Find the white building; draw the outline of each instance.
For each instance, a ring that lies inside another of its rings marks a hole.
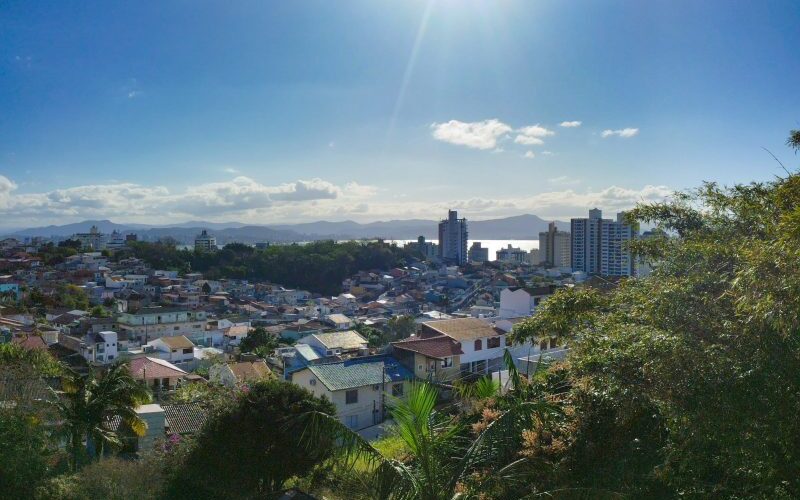
[[[509,243],[507,247],[496,251],[496,259],[501,262],[525,263],[528,262],[528,253],[520,248],[514,247]]]
[[[182,335],[180,336],[159,338],[149,342],[143,349],[148,354],[170,362],[175,365],[181,367],[194,362],[194,351],[195,345],[186,337]]]
[[[549,286],[534,288],[507,288],[502,290],[500,294],[500,302],[499,317],[505,319],[527,317],[532,315],[542,300],[553,293],[554,288]]]
[[[409,381],[413,379],[412,373],[393,358],[382,356],[359,358],[339,362],[312,364],[291,374],[292,382],[320,397],[325,397],[333,403],[337,411],[337,416],[343,424],[353,430],[359,430],[382,423],[387,414],[385,407],[388,397],[402,398],[408,394]]]
[[[155,338],[184,335],[190,338],[204,337],[207,320],[205,311],[194,311],[182,308],[158,307],[144,307],[133,313],[127,312],[121,313],[118,319],[120,330],[126,333],[130,342],[139,344],[146,343]]]
[[[195,251],[213,251],[217,249],[217,245],[216,238],[212,235],[208,234],[207,230],[202,230],[201,234],[195,238]]]
[[[602,218],[602,212],[598,209],[590,210],[589,218],[571,219],[571,266],[574,271],[582,271],[589,275],[614,276],[636,276],[636,264],[630,252],[626,247],[628,242],[638,237],[638,230],[624,221],[624,213],[618,213],[616,221]]]

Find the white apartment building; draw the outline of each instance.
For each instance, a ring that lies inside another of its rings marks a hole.
[[[138,346],[156,338],[181,336],[194,337],[202,337],[205,332],[207,320],[206,311],[194,311],[182,308],[158,307],[144,307],[133,313],[125,312],[120,314],[118,321],[120,330],[126,333],[130,342]]]
[[[624,213],[618,213],[616,221],[609,219],[602,219],[602,212],[598,209],[592,209],[589,214],[589,218],[571,219],[571,266],[574,271],[582,271],[589,275],[614,276],[636,276],[636,270],[635,262],[630,252],[626,247],[627,242],[638,237],[638,230],[624,221]]]
[[[195,238],[195,251],[212,251],[217,249],[217,245],[216,238],[212,235],[208,234],[207,230],[202,230],[201,234]]]

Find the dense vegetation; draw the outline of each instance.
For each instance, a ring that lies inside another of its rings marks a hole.
[[[772,182],[723,187],[710,183],[695,191],[678,195],[669,203],[640,206],[629,215],[635,220],[654,224],[671,236],[638,242],[636,250],[658,264],[651,278],[622,282],[612,290],[576,289],[563,291],[546,301],[537,314],[517,329],[518,339],[557,334],[574,348],[568,362],[560,371],[569,388],[562,400],[569,416],[555,435],[565,447],[552,476],[554,483],[608,489],[636,496],[753,498],[800,497],[800,355],[800,174],[788,174]],[[789,142],[800,147],[796,131]]]
[[[336,294],[341,291],[341,281],[361,270],[387,269],[404,264],[410,255],[399,247],[382,242],[347,242],[319,241],[306,244],[276,245],[260,249],[237,243],[229,244],[217,251],[205,252],[178,249],[172,242],[137,242],[131,244],[131,252],[157,269],[173,269],[184,273],[192,271],[202,272],[207,279],[232,278],[268,281],[328,295]]]

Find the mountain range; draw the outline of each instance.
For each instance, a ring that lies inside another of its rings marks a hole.
[[[88,232],[91,226],[97,226],[100,232],[109,233],[115,230],[124,233],[136,233],[141,240],[152,241],[169,236],[184,244],[190,244],[201,230],[206,229],[216,237],[219,244],[234,242],[253,243],[266,241],[279,242],[306,241],[326,239],[415,239],[421,235],[434,241],[438,237],[437,220],[411,219],[360,223],[352,221],[320,221],[308,223],[263,225],[250,225],[237,222],[219,223],[192,221],[169,225],[123,224],[105,220],[88,220],[76,223],[24,229],[6,235],[19,238],[32,237],[48,237],[65,238],[77,233]],[[510,217],[478,221],[468,221],[469,235],[470,240],[518,239],[523,240],[537,239],[539,231],[545,231],[549,222],[535,215],[526,214]],[[556,221],[561,230],[569,228],[567,223]]]

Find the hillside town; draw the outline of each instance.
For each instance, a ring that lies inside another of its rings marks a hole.
[[[615,221],[602,219],[600,210],[592,210],[588,219],[573,219],[571,233],[558,229],[553,222],[539,237],[539,249],[528,252],[509,247],[500,249],[492,262],[478,241],[467,250],[468,222],[452,211],[440,222],[438,243],[427,242],[423,237],[405,245],[408,257],[404,265],[385,269],[363,269],[343,280],[336,296],[250,279],[208,278],[198,271],[155,268],[128,250],[137,241],[136,234],[103,234],[94,227],[55,243],[57,249],[70,249],[57,259],[52,256],[54,242],[36,238],[24,242],[10,238],[0,241],[0,294],[0,328],[2,340],[29,349],[45,349],[76,371],[101,370],[125,362],[134,378],[153,391],[157,401],[142,408],[152,425],[131,449],[136,450],[172,432],[184,413],[203,413],[198,404],[177,404],[172,396],[182,387],[206,383],[235,389],[270,376],[292,382],[335,403],[338,418],[350,428],[376,438],[385,432],[386,398],[403,396],[412,380],[426,380],[451,390],[455,382],[487,376],[502,380],[507,355],[526,374],[542,359],[563,359],[566,350],[554,337],[515,343],[510,336],[516,323],[532,315],[540,304],[560,288],[580,286],[593,277],[607,281],[636,275],[639,268],[624,244],[639,234],[620,217]],[[198,233],[193,252],[201,255],[220,251],[212,232]]]

